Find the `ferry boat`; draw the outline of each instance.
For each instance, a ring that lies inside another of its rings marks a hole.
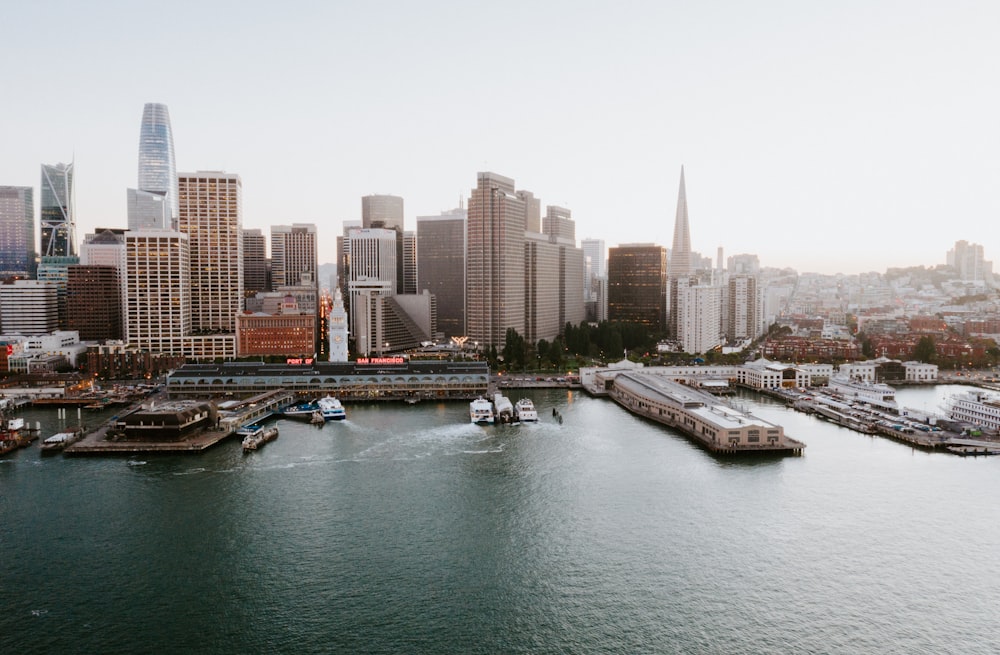
[[[538,414],[531,399],[527,398],[520,398],[515,404],[515,412],[518,422],[538,422]]]
[[[895,399],[895,389],[885,384],[862,381],[841,377],[834,377],[829,379],[828,384],[829,389],[840,394],[845,398],[866,404],[896,413],[899,409]]]
[[[346,419],[346,413],[339,399],[331,396],[327,396],[317,401],[317,406],[322,415],[325,420],[342,420]]]
[[[501,423],[509,423],[513,422],[515,418],[514,407],[508,398],[498,392],[494,394],[495,419]]]
[[[242,447],[245,452],[255,451],[265,443],[272,441],[278,437],[278,428],[274,426],[267,428],[259,426],[242,429],[238,433],[243,435]]]
[[[1000,431],[1000,397],[977,390],[957,394],[951,397],[945,408],[950,419],[970,424],[989,431]]]
[[[470,419],[473,424],[494,424],[494,419],[493,404],[482,396],[473,400],[470,404]]]
[[[318,401],[309,401],[296,404],[285,408],[281,413],[283,417],[309,421],[315,412],[319,411]]]

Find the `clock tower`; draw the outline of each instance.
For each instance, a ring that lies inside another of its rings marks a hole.
[[[328,318],[329,346],[329,362],[348,362],[348,346],[347,342],[348,332],[347,313],[345,309],[340,288],[335,289],[333,305]]]

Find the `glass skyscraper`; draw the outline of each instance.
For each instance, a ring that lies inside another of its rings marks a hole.
[[[34,197],[32,187],[0,186],[0,278],[16,276],[22,278],[33,277],[35,256]]]
[[[75,219],[73,185],[73,177],[74,167],[72,163],[66,164],[59,163],[55,165],[41,165],[41,256],[46,257],[62,257],[75,255]]]
[[[144,107],[140,133],[138,172],[138,190],[162,195],[164,199],[164,219],[167,223],[159,227],[176,230],[178,227],[178,187],[173,139],[167,106],[159,103],[147,103]],[[129,222],[131,230],[151,227],[146,222],[149,215],[148,210],[133,228],[131,213]]]

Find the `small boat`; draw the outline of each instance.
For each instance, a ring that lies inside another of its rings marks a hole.
[[[324,420],[342,420],[346,419],[346,413],[339,399],[329,395],[318,400],[317,404]]]
[[[494,396],[494,404],[496,412],[495,420],[504,423],[512,423],[515,417],[513,406],[508,398],[497,392]]]
[[[244,435],[242,446],[244,452],[248,452],[256,450],[265,443],[272,441],[278,437],[278,428],[274,426],[267,428],[261,426],[257,426],[241,430],[237,433]]]
[[[519,422],[535,422],[539,421],[537,412],[531,399],[527,398],[521,398],[514,405],[516,417]]]
[[[326,419],[324,417],[322,412],[317,409],[312,412],[309,422],[312,424],[320,424],[325,423]]]
[[[470,403],[470,419],[473,424],[494,424],[493,404],[489,401],[482,397],[478,397]]]

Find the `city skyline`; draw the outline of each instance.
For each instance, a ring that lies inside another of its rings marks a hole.
[[[481,32],[486,17],[477,9],[454,11],[442,2],[414,7],[317,7],[295,3],[276,18],[262,3],[246,3],[238,13],[200,4],[198,24],[186,21],[183,1],[139,31],[122,29],[113,5],[96,10],[63,3],[61,12],[24,3],[9,9],[12,24],[39,24],[43,10],[49,39],[42,43],[22,30],[0,45],[5,61],[34,63],[13,69],[11,85],[22,90],[0,109],[5,130],[0,184],[36,188],[41,163],[75,162],[78,240],[99,226],[123,227],[128,223],[124,190],[135,185],[136,121],[149,101],[169,106],[179,170],[224,170],[245,180],[245,228],[262,228],[299,221],[317,224],[320,262],[335,263],[335,241],[344,220],[360,220],[359,196],[398,195],[406,201],[406,229],[413,230],[416,216],[437,214],[467,200],[471,176],[485,170],[512,177],[546,204],[571,209],[579,238],[601,238],[610,246],[637,241],[670,245],[677,174],[685,167],[693,250],[703,255],[755,253],[763,266],[821,273],[883,271],[886,267],[943,264],[949,247],[960,239],[984,245],[988,259],[997,257],[990,225],[1000,211],[995,92],[985,83],[1000,49],[991,35],[1000,7],[984,2],[912,7],[886,1],[832,6],[637,4],[626,9],[607,4],[510,5],[509,21],[518,25],[513,45],[499,31]],[[36,101],[52,85],[89,101],[71,111]],[[520,93],[496,95],[495,77],[474,74],[484,68],[516,81]],[[396,27],[392,44],[371,38],[376,27]],[[227,72],[225,92],[214,74],[213,60]],[[43,80],[32,71],[53,71]]]

